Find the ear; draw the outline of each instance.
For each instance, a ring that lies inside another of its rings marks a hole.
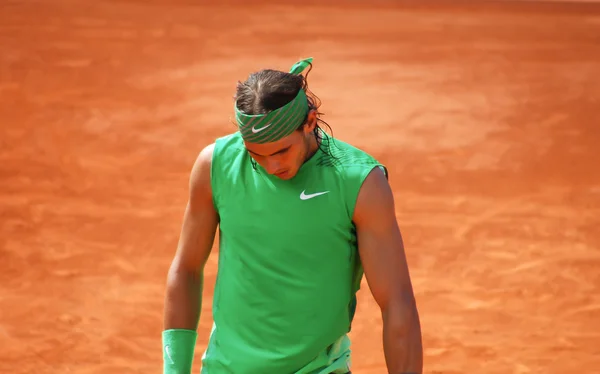
[[[312,133],[317,125],[317,114],[315,110],[310,110],[307,116],[306,125],[305,123],[304,129],[304,133],[307,134]]]

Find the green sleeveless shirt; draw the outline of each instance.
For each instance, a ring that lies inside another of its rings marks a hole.
[[[214,203],[220,218],[218,271],[213,300],[213,328],[207,349],[202,358],[202,374],[266,374],[317,373],[327,365],[323,353],[350,330],[356,304],[356,294],[363,274],[357,250],[357,240],[352,218],[359,189],[373,167],[384,167],[370,155],[346,143],[325,135],[318,152],[303,164],[296,176],[290,180],[283,180],[267,174],[261,166],[252,162],[240,135],[236,133],[217,139],[214,147],[211,176]]]

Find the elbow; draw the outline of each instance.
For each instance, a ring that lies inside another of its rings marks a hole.
[[[201,309],[202,293],[203,280],[202,282],[202,273],[199,275],[192,271],[172,266],[168,272],[165,292],[164,317],[164,329],[186,329],[195,330],[197,327]]]
[[[204,267],[204,263],[200,264],[198,260],[194,258],[191,259],[181,255],[176,255],[173,259],[168,270],[168,274],[167,275],[169,279],[176,278],[189,278],[200,277],[203,273]]]
[[[203,279],[203,273],[202,269],[192,268],[175,259],[172,263],[168,270],[166,282],[166,292],[168,297],[182,293],[188,293],[192,290],[196,290],[202,287]]]
[[[196,282],[201,280],[203,276],[202,270],[193,269],[183,266],[179,265],[177,262],[173,262],[170,267],[167,274],[167,286],[174,286],[183,283],[187,284]]]
[[[420,332],[420,321],[416,301],[412,292],[401,295],[391,300],[381,308],[383,323],[387,330],[397,336],[406,337],[412,334],[415,330]]]

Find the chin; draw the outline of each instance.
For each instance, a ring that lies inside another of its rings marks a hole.
[[[288,171],[286,171],[280,174],[276,174],[274,175],[280,179],[285,180],[287,180],[292,179],[296,174],[296,172]]]

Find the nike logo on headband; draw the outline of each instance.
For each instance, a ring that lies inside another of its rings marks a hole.
[[[269,127],[273,123],[269,123],[268,125],[258,128],[255,128],[253,125],[251,129],[253,133],[257,133],[260,132],[265,129]]]

